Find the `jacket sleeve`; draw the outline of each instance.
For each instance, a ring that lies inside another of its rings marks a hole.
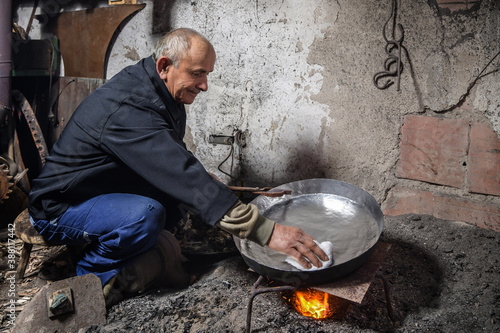
[[[259,214],[258,208],[252,204],[245,204],[240,201],[238,201],[224,216],[217,224],[220,228],[242,239],[248,239],[257,243],[262,246],[266,245],[274,229],[275,222]]]
[[[180,203],[179,209],[191,209],[201,217],[207,224],[215,225],[234,204],[238,200],[234,193],[223,184],[211,177],[202,165],[185,147],[176,124],[172,124],[155,110],[153,105],[143,102],[145,104],[135,103],[123,103],[120,107],[109,119],[102,133],[101,142],[102,147],[149,183],[171,198]]]

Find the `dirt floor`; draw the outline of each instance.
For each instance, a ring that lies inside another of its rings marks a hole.
[[[441,220],[428,216],[407,215],[398,217],[386,217],[384,229],[381,240],[392,245],[380,271],[389,283],[393,310],[393,320],[389,319],[382,281],[375,278],[361,304],[347,302],[347,307],[342,308],[346,301],[339,303],[339,313],[328,319],[318,320],[302,316],[278,293],[260,294],[254,300],[251,322],[252,332],[477,332],[500,332],[500,233],[461,223]],[[185,290],[159,290],[123,301],[108,310],[107,325],[86,327],[77,332],[245,332],[248,302],[252,287],[258,276],[250,271],[240,256],[236,254],[228,258],[210,262],[210,258],[204,258],[202,264],[196,265],[200,278]],[[37,290],[51,279],[70,274],[71,270],[65,260],[56,258],[64,257],[64,248],[35,249],[24,280],[18,283],[16,310],[20,312]],[[1,303],[3,308],[1,333],[13,330],[8,321],[8,268],[4,265],[2,269]],[[8,253],[4,232],[2,252]]]

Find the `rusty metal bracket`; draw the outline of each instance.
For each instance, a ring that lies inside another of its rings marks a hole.
[[[384,84],[380,85],[378,81],[383,78],[390,76],[397,76],[397,91],[400,91],[400,84],[401,74],[403,70],[403,66],[401,61],[403,49],[407,52],[405,48],[402,44],[404,37],[404,30],[401,24],[397,24],[397,28],[399,29],[400,37],[396,39],[396,27],[397,5],[397,0],[392,0],[391,14],[383,27],[383,37],[386,42],[385,51],[387,55],[387,58],[384,62],[384,71],[377,72],[374,76],[373,81],[376,87],[382,90],[387,88],[395,82],[391,80],[387,80]],[[392,38],[390,41],[386,34],[387,27],[392,18],[393,22],[392,27]]]
[[[256,282],[254,284],[252,288],[252,292],[249,299],[247,310],[247,315],[246,332],[249,333],[251,332],[251,326],[252,306],[254,298],[258,295],[263,293],[274,292],[289,291],[297,289],[298,286],[288,285],[281,286],[277,287],[268,287],[258,288],[264,279],[264,276],[260,275]]]

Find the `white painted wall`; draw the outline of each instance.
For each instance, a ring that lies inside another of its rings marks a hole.
[[[298,2],[270,2],[227,1],[215,3],[202,1],[195,5],[185,2],[177,2],[173,9],[174,14],[172,26],[194,28],[211,40],[218,54],[215,71],[210,76],[209,91],[199,96],[197,100],[189,109],[189,126],[196,155],[205,162],[208,168],[223,177],[217,170],[217,165],[226,157],[230,150],[228,146],[213,146],[206,143],[209,134],[219,134],[232,135],[236,129],[247,133],[247,146],[244,150],[245,172],[267,183],[274,183],[287,180],[283,173],[287,167],[285,163],[294,157],[297,140],[314,148],[320,138],[321,128],[334,121],[329,115],[329,106],[313,101],[310,97],[320,92],[323,83],[322,66],[307,61],[311,44],[318,38],[323,38],[322,31],[332,24],[339,10],[337,2],[319,1],[314,8],[305,10]],[[112,76],[124,66],[147,55],[153,42],[147,31],[150,27],[139,23],[149,16],[153,6],[150,2],[146,9],[140,13],[124,28],[115,44],[108,68],[108,76]],[[229,172],[229,162],[221,167]],[[136,54],[140,57],[129,57],[128,54]]]
[[[496,71],[484,77],[467,93],[467,87],[497,52],[500,38],[500,9],[494,0],[483,0],[480,9],[472,13],[437,15],[435,8],[428,0],[400,1],[398,19],[405,29],[404,44],[409,53],[403,57],[404,69],[399,93],[394,86],[384,91],[375,88],[372,79],[374,74],[383,69],[385,43],[381,31],[391,11],[391,1],[339,0],[282,0],[278,1],[258,0],[181,1],[173,1],[170,24],[174,27],[188,27],[199,31],[212,41],[218,56],[215,71],[210,75],[208,92],[201,94],[188,110],[187,143],[206,167],[229,182],[229,178],[216,169],[230,151],[229,146],[214,146],[207,143],[209,134],[232,135],[236,129],[246,133],[247,146],[240,151],[236,149],[233,174],[237,175],[242,165],[244,185],[275,185],[304,178],[325,177],[343,180],[362,187],[382,201],[388,189],[398,181],[394,175],[394,167],[399,155],[398,144],[403,117],[407,114],[424,113],[434,115],[458,103],[461,96],[467,94],[468,109],[455,108],[438,116],[451,118],[458,117],[491,123],[500,134],[500,105],[498,101],[500,74]],[[153,0],[145,0],[146,7],[135,15],[123,28],[113,46],[108,65],[107,79],[125,67],[150,54],[158,37],[152,34]],[[18,9],[20,25],[25,24],[32,8]],[[488,71],[498,68],[500,59],[496,59]],[[221,166],[226,171],[230,170],[231,160]],[[44,35],[33,30],[33,37]]]

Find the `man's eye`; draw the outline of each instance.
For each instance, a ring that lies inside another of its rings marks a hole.
[[[196,78],[200,77],[201,75],[201,73],[199,72],[193,72],[191,75]]]

